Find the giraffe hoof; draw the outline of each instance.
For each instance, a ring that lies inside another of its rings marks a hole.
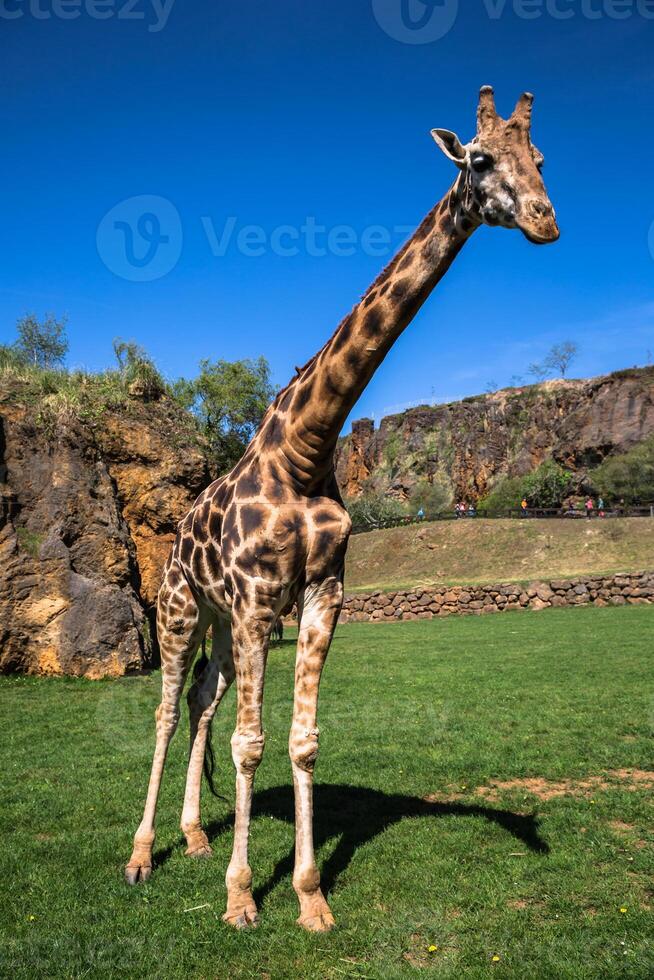
[[[213,851],[208,842],[208,843],[196,845],[192,847],[188,847],[185,852],[185,856],[197,859],[204,859],[209,858],[213,855]]]
[[[188,845],[184,855],[195,858],[206,858],[211,856],[213,852],[206,835],[203,830],[188,831],[186,835]]]
[[[138,883],[147,881],[151,876],[152,872],[152,868],[151,864],[143,864],[131,865],[132,864],[126,866],[124,874],[126,883],[132,886]]]
[[[226,912],[223,917],[224,921],[236,929],[256,928],[259,924],[259,916],[256,908],[247,908],[235,913]]]
[[[335,919],[331,913],[326,912],[321,914],[312,916],[300,916],[297,920],[297,924],[306,930],[312,932],[327,932],[336,927]]]

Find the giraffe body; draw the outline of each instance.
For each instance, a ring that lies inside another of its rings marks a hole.
[[[293,883],[300,905],[300,925],[318,931],[331,928],[335,922],[322,892],[314,855],[312,781],[318,750],[317,706],[320,677],[342,604],[344,561],[351,524],[336,485],[333,456],[336,440],[352,407],[400,333],[406,328],[473,232],[483,223],[520,228],[530,241],[542,243],[558,239],[556,220],[539,173],[543,158],[530,139],[531,96],[523,96],[508,122],[496,115],[491,89],[481,89],[477,137],[466,147],[449,131],[433,130],[434,139],[461,170],[459,178],[320,351],[276,398],[235,470],[203,491],[179,527],[158,597],[157,625],[162,667],[162,700],[156,712],[156,745],[144,815],[134,839],[134,849],[125,873],[130,884],[151,876],[156,802],[168,746],[178,722],[180,697],[195,656],[209,626],[213,627],[212,657],[198,660],[188,698],[191,722],[191,748],[181,823],[191,856],[207,856],[212,852],[200,819],[200,788],[209,728],[217,706],[236,678],[238,721],[231,741],[236,780],[234,847],[226,878],[228,897],[225,919],[238,928],[257,924],[248,857],[248,839],[254,776],[265,750],[261,716],[267,651],[273,626],[285,608],[297,601],[299,622],[293,715],[289,744],[296,804],[296,847]]]

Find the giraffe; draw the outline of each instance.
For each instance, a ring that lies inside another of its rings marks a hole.
[[[223,919],[237,927],[256,926],[258,919],[247,856],[254,777],[263,755],[262,704],[267,653],[272,628],[282,610],[297,601],[299,629],[289,747],[295,798],[296,835],[293,883],[300,905],[299,924],[310,931],[325,931],[335,922],[322,890],[313,845],[313,774],[318,752],[317,706],[320,677],[343,601],[343,568],[351,523],[335,481],[333,455],[339,433],[353,405],[399,335],[409,324],[474,231],[483,224],[520,229],[529,241],[540,245],[558,240],[560,230],[541,175],[544,157],[531,142],[532,94],[523,94],[508,121],[498,115],[491,86],[480,89],[476,136],[466,146],[449,130],[433,129],[433,140],[460,171],[453,185],[322,348],[277,396],[236,468],[205,489],[179,526],[158,597],[157,624],[161,654],[162,698],[156,713],[156,744],[144,813],[125,872],[129,884],[151,877],[156,803],[168,746],[178,724],[180,698],[189,670],[209,626],[214,627],[211,659],[199,658],[188,697],[191,725],[191,745],[181,823],[191,857],[212,853],[200,820],[200,787],[209,729],[216,708],[235,679],[237,691],[237,720],[231,743],[236,782],[233,853],[226,872],[227,908]]]

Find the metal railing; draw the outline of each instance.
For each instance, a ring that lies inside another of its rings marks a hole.
[[[621,517],[654,518],[654,503],[629,506],[613,506],[605,508],[601,513],[595,508],[589,517],[586,509],[540,508],[512,508],[498,514],[488,515],[469,510],[462,514],[448,511],[435,514],[427,514],[423,517],[411,515],[354,525],[351,534],[359,534],[379,530],[437,522],[482,519],[555,519],[559,520],[582,519],[602,520]]]

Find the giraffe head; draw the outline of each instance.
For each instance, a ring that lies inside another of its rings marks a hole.
[[[530,242],[537,244],[554,243],[560,236],[554,209],[546,191],[541,172],[545,157],[531,142],[531,119],[533,96],[527,92],[521,96],[511,117],[506,121],[498,115],[495,106],[493,89],[486,85],[480,92],[477,133],[473,141],[464,146],[456,135],[448,130],[436,129],[432,131],[433,138],[443,151],[463,172],[464,206],[477,220],[488,225],[520,229]]]

